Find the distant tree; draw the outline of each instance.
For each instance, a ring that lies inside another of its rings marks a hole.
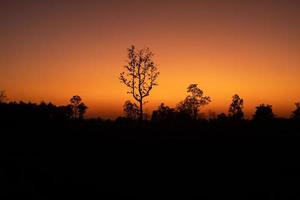
[[[143,121],[143,105],[147,102],[144,102],[144,98],[150,95],[150,91],[151,91],[153,87],[157,85],[157,79],[159,75],[159,70],[158,72],[157,65],[154,63],[153,58],[154,54],[150,50],[149,48],[145,48],[137,50],[133,44],[128,50],[128,60],[129,58],[128,64],[124,66],[125,71],[121,72],[119,77],[120,81],[124,84],[129,88],[127,93],[131,94],[135,100],[139,103],[139,119]]]
[[[81,97],[77,95],[73,96],[70,100],[70,101],[72,109],[72,114],[74,119],[82,119],[84,117],[84,113],[86,112],[87,107],[82,101]]]
[[[296,108],[292,113],[292,117],[291,115],[292,119],[300,120],[300,102],[296,102],[298,103],[295,103]]]
[[[2,90],[0,92],[0,103],[3,103],[7,101],[7,97],[5,92],[6,91]]]
[[[55,118],[56,118],[64,120],[68,120],[72,118],[73,116],[73,109],[72,105],[68,105],[64,106],[61,106],[57,107],[57,110]]]
[[[78,107],[81,102],[81,97],[77,95],[73,96],[70,100],[71,106],[72,106],[73,116],[74,119],[78,119],[79,117],[79,111]]]
[[[177,105],[177,110],[180,112],[188,114],[192,119],[197,119],[201,107],[206,105],[210,103],[211,102],[211,98],[208,96],[204,96],[203,91],[199,88],[198,88],[197,84],[190,84],[187,89],[188,95],[186,98]]]
[[[73,107],[72,105],[62,106],[57,106],[51,103],[52,102],[48,103],[42,102],[39,104],[28,102],[28,103],[21,101],[19,102],[11,102],[3,104],[0,104],[0,119],[19,121],[21,122],[28,121],[36,121],[37,123],[41,122],[54,121],[63,121],[68,120],[74,117],[73,114]],[[83,104],[79,104],[79,108],[81,105]]]
[[[217,114],[212,110],[208,110],[208,119],[212,121],[217,119]]]
[[[169,107],[164,105],[164,103],[161,103],[157,110],[155,110],[153,111],[151,121],[170,121],[174,119],[175,117],[176,112],[175,109]]]
[[[88,107],[83,103],[81,103],[78,105],[78,109],[79,119],[83,119],[84,118],[84,114],[85,114]]]
[[[240,120],[244,118],[243,107],[243,99],[241,99],[236,93],[232,98],[232,102],[229,108],[229,117],[232,119],[236,120]]]
[[[124,104],[123,106],[123,110],[124,114],[127,119],[136,120],[139,118],[139,108],[136,104],[131,102],[132,101],[127,100]]]
[[[254,120],[270,120],[274,119],[275,116],[272,110],[272,105],[268,105],[262,104],[256,107],[256,111],[253,117]]]
[[[218,121],[226,121],[228,118],[225,113],[222,113],[218,115],[217,118]]]

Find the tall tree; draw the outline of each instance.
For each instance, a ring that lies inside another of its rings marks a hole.
[[[239,120],[243,119],[244,115],[243,110],[243,103],[244,103],[243,99],[238,96],[240,95],[235,94],[232,98],[232,102],[229,108],[229,117],[233,118],[231,119]]]
[[[186,98],[177,105],[177,109],[180,113],[181,112],[188,114],[192,119],[196,119],[198,118],[198,114],[200,110],[201,107],[210,103],[211,102],[211,98],[208,96],[204,96],[204,95],[203,91],[199,88],[197,84],[190,84],[187,89],[188,95]]]
[[[138,49],[137,50],[133,44],[128,50],[128,63],[124,67],[125,71],[121,72],[119,78],[121,82],[128,87],[128,93],[132,95],[134,99],[138,102],[139,106],[139,119],[143,121],[143,106],[145,103],[144,98],[150,95],[150,91],[151,91],[153,87],[157,85],[157,79],[159,75],[159,72],[156,65],[153,60],[154,55],[149,48]]]

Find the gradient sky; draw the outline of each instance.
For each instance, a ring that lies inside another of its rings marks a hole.
[[[189,83],[198,83],[201,89],[212,98],[212,103],[202,111],[209,112],[227,112],[233,94],[237,93],[244,98],[247,117],[252,115],[257,104],[264,103],[272,104],[276,115],[288,116],[294,107],[294,103],[300,99],[300,1],[253,0],[249,1],[238,0],[200,1],[184,0],[180,1],[156,0],[147,1],[115,0],[97,1],[45,0],[41,1],[23,0],[0,0],[0,89],[5,89],[10,100],[39,102],[43,100],[57,104],[67,104],[72,95],[78,94],[89,107],[88,116],[114,117],[122,114],[122,106],[125,100],[132,99],[126,92],[126,88],[119,83],[118,76],[126,60],[126,48],[133,44],[140,48],[149,46],[155,54],[155,60],[160,69],[159,86],[154,88],[145,109],[149,113],[161,102],[173,107],[186,96],[186,88]]]

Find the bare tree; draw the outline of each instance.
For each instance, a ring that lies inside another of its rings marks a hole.
[[[200,88],[199,89],[197,84],[190,84],[187,89],[187,91],[189,94],[186,98],[177,105],[177,109],[180,113],[181,112],[188,114],[192,119],[197,119],[198,117],[199,111],[201,107],[210,103],[211,102],[211,98],[208,96],[204,96],[204,95],[203,91]]]
[[[6,92],[3,90],[1,90],[0,93],[0,103],[3,103],[7,101],[7,99]]]
[[[128,50],[128,64],[124,66],[125,71],[121,72],[119,77],[120,81],[128,87],[128,93],[132,95],[134,99],[138,102],[139,106],[139,119],[143,121],[143,106],[145,103],[144,98],[150,95],[150,91],[151,91],[153,87],[157,85],[157,79],[159,75],[159,72],[156,65],[153,60],[154,55],[149,48],[145,48],[137,50],[133,44]]]

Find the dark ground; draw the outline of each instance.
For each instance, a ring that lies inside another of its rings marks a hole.
[[[89,199],[175,199],[190,199],[201,196],[205,199],[225,198],[252,199],[299,199],[300,173],[299,169],[300,135],[299,123],[286,120],[279,120],[266,123],[246,122],[235,123],[199,122],[184,124],[173,123],[163,124],[127,122],[92,121],[46,122],[18,122],[2,123],[1,138],[1,160],[0,173],[2,186],[1,191],[2,199],[54,199],[59,198],[70,199],[74,198]]]

